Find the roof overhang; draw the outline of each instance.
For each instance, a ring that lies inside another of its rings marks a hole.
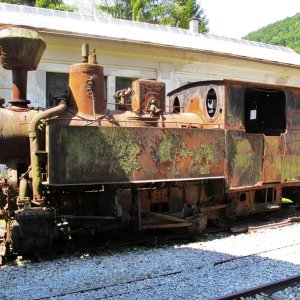
[[[259,61],[284,65],[300,68],[300,56],[292,50],[288,48],[243,40],[223,37],[207,34],[193,33],[188,30],[145,23],[83,15],[79,14],[25,6],[0,3],[0,22],[4,25],[14,25],[29,26],[46,33],[74,36],[88,38],[92,38],[138,44],[157,46],[165,48],[179,49],[185,51],[206,53],[239,58],[250,60]]]

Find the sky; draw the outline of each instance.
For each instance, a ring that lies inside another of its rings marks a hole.
[[[209,33],[227,37],[240,38],[264,26],[294,15],[298,12],[300,12],[300,0],[198,0],[206,15],[209,20]],[[93,5],[101,3],[104,0],[65,0],[66,3],[70,3],[77,4],[82,11],[89,14],[93,13]]]
[[[209,33],[229,37],[240,38],[264,26],[294,15],[298,12],[300,12],[300,0],[200,0],[200,4],[209,20]]]

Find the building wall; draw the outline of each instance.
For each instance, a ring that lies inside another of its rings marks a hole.
[[[96,48],[99,63],[104,67],[104,74],[107,79],[107,102],[113,103],[117,77],[140,78],[151,78],[165,81],[167,93],[176,88],[189,82],[204,80],[210,80],[229,79],[265,83],[296,86],[300,87],[300,68],[250,60],[244,58],[224,56],[218,54],[195,52],[186,49],[166,48],[150,45],[129,43],[124,41],[110,41],[87,37],[66,36],[60,34],[41,32],[47,44],[47,49],[37,70],[29,72],[28,79],[28,90],[27,97],[32,106],[46,106],[46,72],[68,73],[70,65],[81,61],[81,46],[82,42],[89,43],[90,49]],[[11,72],[1,69],[0,74],[0,97],[11,99]],[[114,108],[113,104],[109,104],[109,108]]]

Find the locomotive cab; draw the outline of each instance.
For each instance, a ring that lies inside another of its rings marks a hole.
[[[200,116],[202,128],[208,128],[212,130],[216,128],[223,128],[224,137],[224,189],[229,208],[228,215],[242,215],[272,209],[278,209],[281,205],[282,192],[286,195],[299,195],[297,186],[299,181],[298,157],[294,142],[297,135],[298,123],[296,113],[299,101],[299,93],[297,88],[223,80],[224,81],[199,82],[188,84],[169,93],[170,103],[174,112],[185,112],[192,111]],[[293,188],[288,187],[295,184]]]

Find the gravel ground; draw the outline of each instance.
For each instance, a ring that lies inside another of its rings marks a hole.
[[[212,299],[218,296],[224,295],[300,273],[300,223],[291,226],[274,229],[263,230],[258,232],[228,236],[214,235],[212,240],[173,246],[162,247],[153,249],[138,249],[107,255],[99,255],[95,256],[83,255],[79,257],[64,258],[38,263],[27,263],[17,266],[5,266],[0,269],[0,299],[78,299],[101,299],[105,298],[118,299]],[[274,299],[300,299],[299,290],[294,288],[278,293]]]

